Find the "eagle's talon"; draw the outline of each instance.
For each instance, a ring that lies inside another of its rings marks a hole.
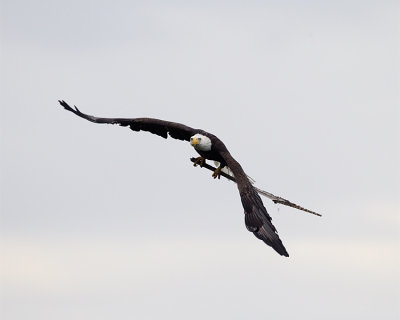
[[[203,167],[204,164],[206,159],[203,157],[199,157],[195,159],[193,166],[195,166],[196,167],[198,163],[201,166],[199,167]]]
[[[220,179],[222,169],[220,165],[214,172],[212,175],[212,176],[215,180],[218,176],[218,179]]]

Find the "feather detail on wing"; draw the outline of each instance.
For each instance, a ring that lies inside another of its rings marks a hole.
[[[80,117],[92,122],[96,123],[117,124],[121,126],[128,127],[134,131],[146,131],[155,134],[164,138],[168,138],[168,135],[175,139],[190,141],[190,137],[195,134],[198,130],[192,128],[182,124],[173,122],[150,118],[104,118],[92,116],[81,112],[76,106],[73,108],[64,101],[60,99],[59,103],[67,110],[75,114]]]
[[[289,255],[279,237],[276,229],[272,223],[272,220],[263,204],[261,199],[256,190],[255,190],[241,166],[230,154],[228,150],[223,150],[221,153],[225,161],[235,176],[241,199],[244,210],[246,228],[253,233],[259,239],[263,241],[281,255],[288,257]]]

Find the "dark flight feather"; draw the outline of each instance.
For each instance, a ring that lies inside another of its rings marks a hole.
[[[272,223],[272,219],[265,208],[261,199],[257,192],[252,185],[240,164],[232,157],[230,153],[227,150],[221,153],[222,156],[234,175],[236,180],[245,214],[245,223],[248,230],[254,233],[257,238],[263,241],[270,246],[281,255],[288,257],[289,255],[279,237],[276,229]]]
[[[71,107],[63,100],[59,100],[59,103],[67,110],[72,112],[78,116],[87,120],[95,123],[108,124],[117,124],[121,126],[128,127],[134,131],[146,131],[155,134],[164,138],[168,138],[168,133],[172,138],[181,140],[190,141],[190,137],[197,133],[199,130],[194,129],[182,124],[173,122],[150,118],[105,118],[97,117],[89,115],[83,113],[74,105],[75,109]]]
[[[190,141],[190,138],[197,133],[201,133],[211,139],[214,158],[209,159],[220,161],[222,165],[227,165],[232,171],[236,180],[245,214],[245,220],[246,228],[253,233],[259,239],[263,241],[270,246],[281,255],[285,256],[289,256],[278,235],[276,229],[271,222],[272,220],[263,204],[261,199],[249,180],[239,163],[233,158],[224,144],[219,138],[209,133],[199,129],[195,129],[179,123],[150,118],[102,118],[89,115],[82,113],[75,105],[75,109],[71,107],[64,101],[60,99],[59,103],[67,110],[86,120],[96,123],[117,124],[121,126],[128,127],[134,131],[146,131],[157,135],[166,138],[170,136],[175,139]]]

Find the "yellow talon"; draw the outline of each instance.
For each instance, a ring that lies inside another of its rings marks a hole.
[[[218,177],[219,180],[220,178],[221,173],[222,169],[220,165],[214,172],[212,175],[212,176],[214,179]]]
[[[204,164],[206,159],[203,157],[200,157],[196,158],[196,159],[193,165],[194,166],[196,167],[198,163],[199,165],[200,163],[200,167],[203,167]]]

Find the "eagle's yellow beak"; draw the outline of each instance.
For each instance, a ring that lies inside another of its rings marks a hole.
[[[192,140],[190,141],[192,146],[198,146],[196,145],[200,144],[200,139],[196,137],[192,138],[194,139],[190,139]]]

